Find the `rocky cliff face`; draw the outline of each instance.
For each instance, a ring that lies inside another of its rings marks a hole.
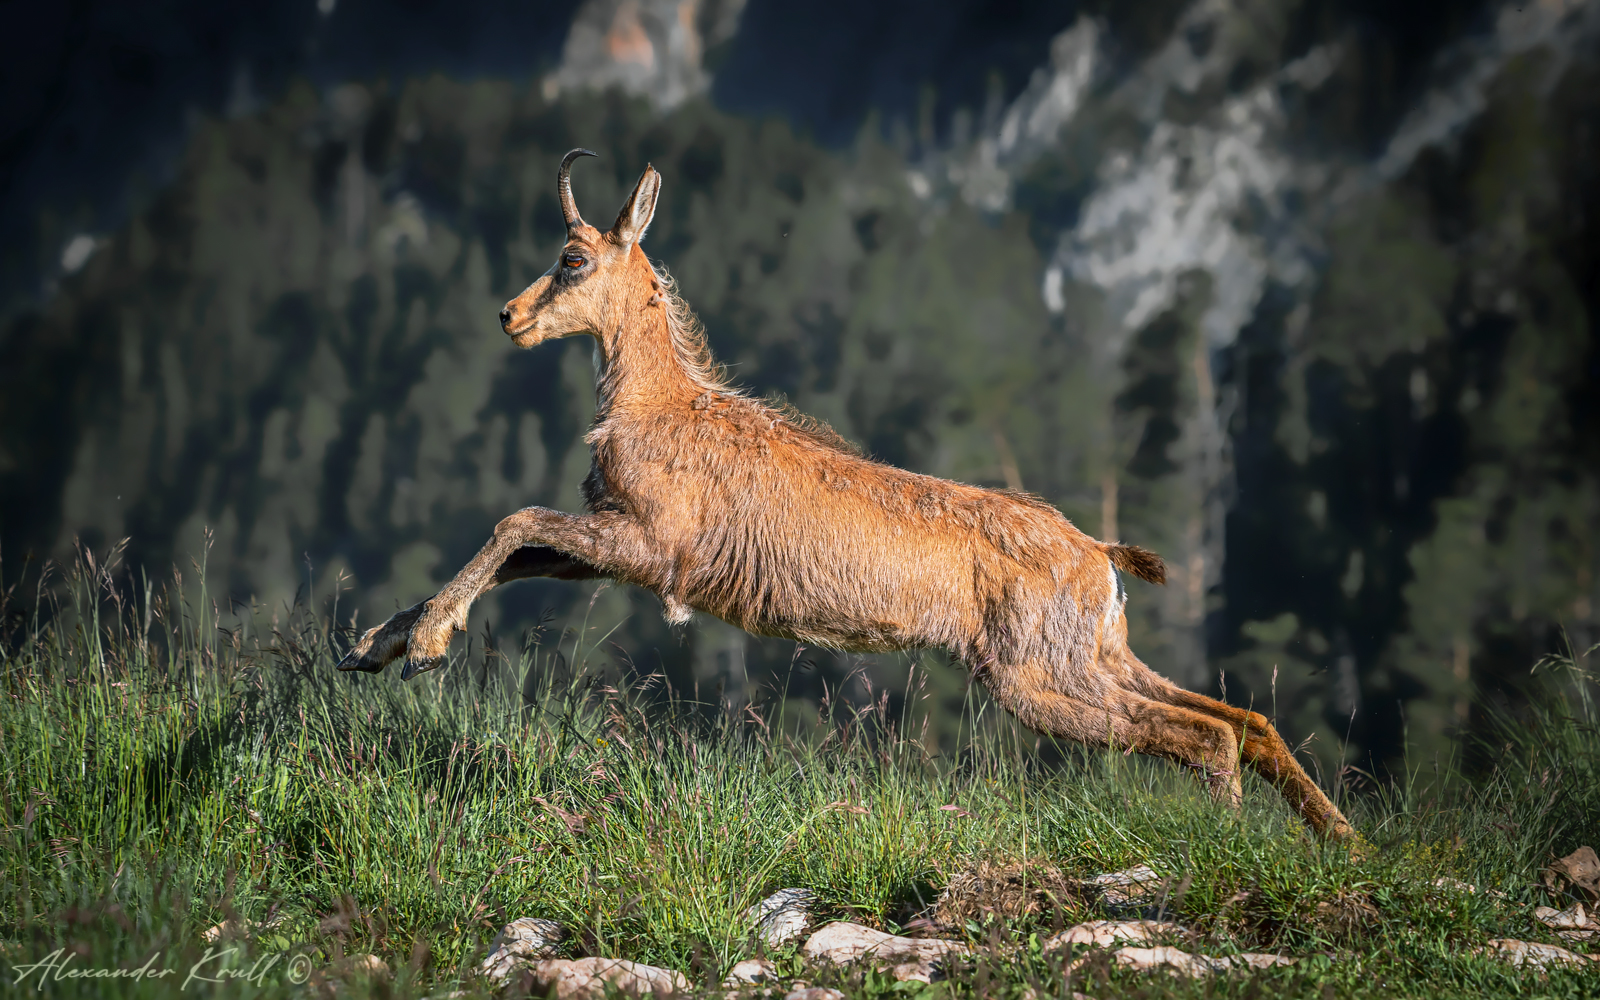
[[[734,37],[745,0],[587,0],[577,12],[562,50],[560,66],[543,80],[542,88],[546,99],[553,99],[563,91],[577,89],[603,90],[614,87],[626,93],[647,98],[660,109],[669,109],[706,90],[711,78],[704,65],[706,52]]]
[[[1265,697],[1284,660],[1314,663],[1325,678],[1319,712],[1351,720],[1359,739],[1397,749],[1402,714],[1372,707],[1426,692],[1449,706],[1427,724],[1466,723],[1471,699],[1495,688],[1511,660],[1531,658],[1557,620],[1592,635],[1594,570],[1569,570],[1551,542],[1581,563],[1594,561],[1593,483],[1561,485],[1545,477],[1589,454],[1560,444],[1589,434],[1594,408],[1579,400],[1596,347],[1591,319],[1556,322],[1528,299],[1576,304],[1595,261],[1591,195],[1575,179],[1595,165],[1590,87],[1600,30],[1600,5],[1573,0],[1489,8],[1476,30],[1439,51],[1371,152],[1336,140],[1338,111],[1366,74],[1360,36],[1333,32],[1294,40],[1294,7],[1204,0],[1183,10],[1165,42],[1132,65],[1114,66],[1112,33],[1087,15],[1053,41],[1050,64],[969,142],[924,152],[907,185],[930,204],[954,198],[995,213],[1016,205],[1069,206],[1054,231],[1037,232],[1048,252],[1038,294],[1090,368],[1120,385],[1109,426],[1083,458],[1081,481],[1100,485],[1100,532],[1156,543],[1173,564],[1173,584],[1146,619],[1169,670],[1200,687],[1232,668],[1235,685]],[[1575,367],[1542,398],[1480,416],[1484,391],[1511,395],[1549,377],[1540,353]],[[1512,439],[1538,444],[1519,475],[1497,467]],[[1565,234],[1545,241],[1527,232],[1531,212]],[[1521,512],[1518,538],[1492,509]],[[1476,532],[1447,543],[1438,532]]]

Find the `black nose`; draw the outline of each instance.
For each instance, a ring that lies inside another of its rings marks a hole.
[[[511,316],[509,309],[503,309],[499,315],[500,321],[503,326],[509,323]]]

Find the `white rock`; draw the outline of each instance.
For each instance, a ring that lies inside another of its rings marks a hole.
[[[827,925],[809,938],[803,946],[803,953],[809,960],[844,965],[867,961],[880,970],[889,971],[897,980],[931,982],[945,959],[970,953],[967,946],[957,941],[940,939],[916,939],[900,937],[850,922],[837,921]]]
[[[1540,968],[1556,965],[1584,966],[1594,960],[1588,957],[1554,945],[1521,941],[1513,939],[1491,939],[1487,944],[1488,948],[1515,966],[1529,966]]]
[[[1119,966],[1140,971],[1160,970],[1196,978],[1227,971],[1234,968],[1251,968],[1258,969],[1294,964],[1298,959],[1279,955],[1256,953],[1217,957],[1192,954],[1176,947],[1155,946],[1151,947],[1124,947],[1113,953],[1113,961]],[[1087,956],[1072,963],[1069,969],[1074,971],[1088,960]]]
[[[1123,903],[1152,891],[1160,884],[1162,877],[1147,865],[1140,865],[1125,870],[1102,874],[1081,882],[1084,887],[1098,889],[1102,892],[1106,900],[1113,903]]]
[[[282,919],[276,917],[261,924],[240,916],[214,925],[202,932],[202,939],[210,945],[225,939],[242,939],[259,932],[274,929],[281,925]]]
[[[1587,930],[1592,922],[1582,902],[1578,902],[1566,910],[1558,910],[1552,907],[1540,906],[1535,909],[1535,916],[1539,921],[1556,930]]]
[[[481,974],[495,982],[504,982],[518,966],[555,956],[560,942],[565,936],[565,931],[558,922],[538,917],[524,917],[513,921],[502,929],[492,941],[487,955],[480,966]]]
[[[1062,949],[1075,944],[1106,948],[1121,943],[1149,943],[1159,937],[1171,937],[1183,934],[1183,927],[1173,923],[1148,920],[1128,921],[1097,920],[1077,924],[1046,940],[1042,946],[1045,952]]]
[[[745,912],[746,919],[757,924],[763,941],[769,948],[776,948],[803,934],[813,918],[812,908],[816,901],[815,893],[805,888],[784,888],[752,905]]]
[[[722,984],[725,987],[736,987],[744,985],[769,983],[777,979],[776,967],[766,959],[757,958],[744,960],[734,965],[729,971]]]
[[[1084,885],[1102,888],[1131,886],[1158,880],[1162,877],[1147,865],[1140,865],[1124,870],[1103,874],[1084,880]]]
[[[243,920],[226,920],[204,930],[201,935],[203,941],[209,944],[213,944],[225,938],[236,938],[243,937],[248,931],[250,922]]]
[[[689,993],[691,988],[687,979],[678,972],[624,960],[592,957],[575,960],[551,959],[536,962],[529,966],[535,978],[535,994],[552,996],[556,1000],[602,1000],[610,993],[618,993],[630,997],[640,997],[648,994],[663,997]]]
[[[391,979],[391,970],[385,961],[377,956],[369,953],[349,956],[342,961],[339,966],[341,973],[348,975],[352,974],[374,979]]]
[[[1148,948],[1132,947],[1120,949],[1114,953],[1113,959],[1117,965],[1141,971],[1160,969],[1197,978],[1219,970],[1209,957],[1194,955],[1175,947],[1157,946]]]

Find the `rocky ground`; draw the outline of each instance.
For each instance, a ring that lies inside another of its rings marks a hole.
[[[928,914],[912,923],[913,936],[897,935],[846,920],[819,920],[816,893],[800,887],[783,888],[752,906],[746,915],[759,930],[758,955],[733,964],[719,986],[725,999],[781,996],[785,1000],[844,1000],[846,992],[811,981],[853,968],[869,969],[900,982],[930,983],[961,976],[985,952],[1004,954],[1028,945],[996,938],[983,945],[938,933],[979,926],[969,918],[1024,913],[1061,891],[1092,899],[1117,918],[1083,921],[1035,941],[1041,953],[1059,962],[1070,987],[1076,972],[1087,989],[1092,964],[1197,979],[1294,965],[1306,956],[1241,950],[1187,925],[1177,913],[1164,919],[1171,881],[1142,865],[1085,879],[1067,880],[1051,869],[1031,886],[1019,866],[982,866],[956,874]],[[560,957],[573,946],[573,935],[557,921],[531,915],[509,922],[490,944],[488,954],[474,971],[477,984],[506,997],[549,996],[561,1000],[600,1000],[606,996],[685,995],[700,992],[684,973],[615,957]],[[1585,952],[1600,942],[1600,916],[1590,912],[1600,895],[1600,856],[1586,846],[1552,863],[1543,874],[1550,897],[1572,901],[1566,908],[1538,905],[1533,916],[1567,944],[1493,938],[1480,951],[1528,971],[1600,966],[1600,957]],[[1319,914],[1331,924],[1353,924],[1378,913],[1370,899],[1351,897],[1319,905]],[[388,965],[374,955],[348,958],[327,980],[330,987],[336,978],[387,979]],[[1505,893],[1442,877],[1433,886],[1441,894],[1484,895],[1504,902]],[[433,994],[433,1000],[457,1000],[474,994],[460,990]],[[213,939],[238,930],[220,924],[209,932]],[[792,952],[799,964],[773,959]],[[1072,989],[1073,1000],[1088,1000],[1089,994]],[[1038,992],[1027,986],[1021,995],[1031,998]]]

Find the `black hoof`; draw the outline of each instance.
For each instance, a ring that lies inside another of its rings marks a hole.
[[[347,672],[355,671],[373,673],[381,672],[384,668],[384,664],[371,662],[366,656],[356,654],[352,652],[344,657],[337,665],[336,670]]]

